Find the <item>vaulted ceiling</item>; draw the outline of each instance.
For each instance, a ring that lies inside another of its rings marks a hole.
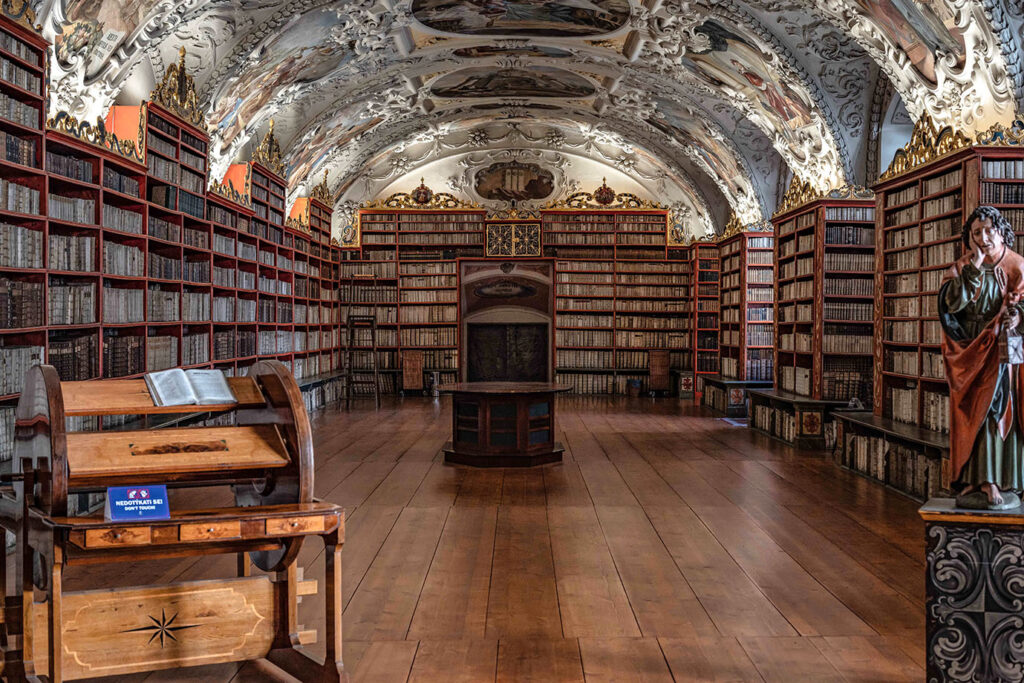
[[[939,124],[952,124],[969,134],[1012,120],[1024,106],[1024,4],[1018,0],[652,0],[643,4],[630,0],[44,0],[38,8],[46,33],[56,41],[51,81],[55,108],[92,120],[115,102],[136,102],[148,95],[183,46],[212,133],[212,175],[249,153],[274,119],[294,196],[306,191],[326,172],[339,209],[349,210],[363,199],[410,188],[428,175],[436,191],[450,191],[488,206],[474,182],[477,173],[496,161],[512,161],[546,168],[555,187],[545,201],[579,190],[591,190],[588,179],[606,177],[610,186],[671,205],[683,231],[694,236],[720,230],[731,211],[747,224],[767,219],[792,173],[821,190],[873,181],[884,159],[884,125],[927,113]]]

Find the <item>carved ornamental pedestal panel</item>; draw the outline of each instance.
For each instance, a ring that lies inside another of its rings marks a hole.
[[[933,498],[919,510],[926,523],[927,551],[926,557],[927,681],[939,683],[958,681],[1024,681],[1024,509],[1002,512],[955,510],[952,499]]]

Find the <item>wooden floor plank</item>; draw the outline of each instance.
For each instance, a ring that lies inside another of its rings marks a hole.
[[[597,513],[614,561],[634,614],[644,636],[678,638],[720,634],[685,580],[641,509],[634,507],[597,507]]]
[[[498,644],[496,640],[465,639],[463,640],[425,640],[420,643],[412,667],[408,683],[436,683],[442,681],[446,683],[481,683],[494,680],[497,660]]]
[[[563,631],[566,637],[639,637],[641,634],[610,553],[604,541],[603,533],[593,508],[573,507],[554,507],[549,509],[548,516]]]
[[[450,511],[419,599],[408,636],[412,639],[454,639],[483,638],[485,631],[497,516],[497,507],[453,507]]]
[[[843,683],[843,677],[821,652],[814,645],[809,638],[791,637],[739,638],[743,648],[767,683],[792,683],[796,681],[813,681],[817,683]]]
[[[827,637],[810,639],[815,646],[843,676],[849,683],[866,683],[882,680],[893,683],[910,683],[923,680],[926,672],[909,658],[895,641],[881,637]]]
[[[694,639],[658,639],[661,647],[675,680],[697,683],[752,683],[764,681],[737,640],[731,637],[701,637]]]
[[[402,511],[399,506],[383,507],[366,506],[346,517],[346,541],[343,547],[342,557],[343,577],[343,604],[347,605],[392,529]]]
[[[562,632],[548,526],[545,508],[526,506],[501,506],[498,515],[487,616],[486,638],[562,638]]]
[[[344,612],[344,634],[357,640],[396,640],[405,638],[428,570],[449,509],[437,508],[406,508],[400,515],[393,529],[371,565]]]
[[[351,683],[403,683],[407,681],[417,648],[416,641],[396,641],[379,640],[365,643],[361,651],[356,650],[350,660],[346,655],[346,670],[349,674]]]
[[[463,506],[491,507],[501,504],[502,488],[502,483],[505,471],[501,469],[485,469],[469,468],[464,474],[454,505]]]
[[[467,472],[466,468],[446,464],[442,462],[432,462],[429,470],[408,504],[409,507],[447,507],[453,504],[457,496],[462,482]]]
[[[604,683],[672,683],[673,678],[657,640],[653,638],[616,638],[614,639],[580,639],[580,648],[585,680]]]
[[[562,464],[545,467],[543,471],[547,506],[592,506],[593,502],[591,498],[577,462],[563,462]]]
[[[584,683],[583,671],[577,639],[547,639],[537,640],[503,639],[499,642],[496,683]]]

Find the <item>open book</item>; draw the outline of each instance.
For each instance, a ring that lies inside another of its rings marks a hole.
[[[221,370],[197,369],[184,370],[177,368],[145,374],[145,380],[155,405],[159,406],[229,404],[237,402]]]

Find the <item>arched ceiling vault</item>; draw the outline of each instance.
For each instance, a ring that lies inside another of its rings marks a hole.
[[[395,181],[421,169],[444,174],[445,190],[475,194],[468,173],[490,159],[532,159],[540,166],[553,164],[562,191],[601,172],[680,210],[692,235],[721,227],[729,210],[747,224],[765,219],[777,203],[779,186],[792,172],[821,190],[874,180],[870,153],[872,98],[884,78],[915,120],[926,113],[969,134],[1012,120],[1024,100],[1024,74],[1019,47],[1024,43],[1024,6],[1016,0],[636,0],[44,0],[36,4],[46,34],[56,42],[51,79],[55,108],[92,120],[116,101],[134,102],[146,96],[184,45],[187,69],[195,80],[212,134],[212,174],[247,154],[273,120],[288,164],[290,192],[296,196],[325,171],[340,206],[390,188]]]

